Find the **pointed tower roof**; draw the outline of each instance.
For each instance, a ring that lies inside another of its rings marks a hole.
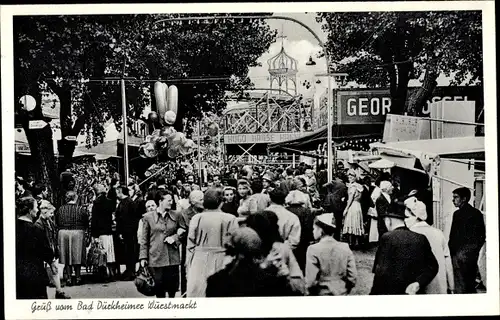
[[[279,53],[271,58],[267,62],[269,67],[268,70],[271,76],[295,76],[298,71],[297,67],[299,62],[294,58],[288,54],[286,52],[283,45],[283,40],[286,36],[283,36],[283,30],[280,37],[278,38],[282,38],[281,49]]]

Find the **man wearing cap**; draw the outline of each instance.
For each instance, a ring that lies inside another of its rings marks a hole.
[[[405,225],[412,231],[424,235],[430,243],[432,251],[438,263],[439,267],[437,275],[425,289],[425,294],[446,294],[447,292],[454,293],[453,269],[449,249],[442,231],[429,225],[426,221],[427,217],[426,207],[424,203],[411,196],[404,202],[406,209],[405,215],[406,213]]]
[[[481,212],[469,204],[471,196],[471,191],[467,188],[464,187],[453,190],[453,204],[459,209],[454,212],[449,238],[449,247],[453,264],[455,285],[456,293],[476,293],[475,283],[478,267],[478,263],[479,253],[485,241],[485,225],[483,216]]]
[[[333,236],[335,229],[335,221],[333,213],[327,213],[319,216],[315,219],[313,229],[313,235],[315,239],[320,241],[312,245],[307,249],[306,260],[306,267],[305,276],[310,295],[348,295],[356,283],[357,273],[354,256],[347,243],[338,242]]]
[[[425,236],[411,231],[405,225],[405,209],[403,205],[395,202],[388,211],[378,216],[383,220],[389,232],[380,237],[379,246],[376,254],[373,268],[374,280],[370,295],[392,295],[413,294],[422,293],[430,282],[434,279],[438,271],[439,267],[438,263],[432,252],[429,242]]]
[[[391,197],[393,190],[393,186],[391,182],[384,180],[380,182],[379,188],[381,192],[380,196],[376,199],[375,204],[375,208],[378,216],[377,223],[378,234],[380,239],[388,230],[384,221],[381,217],[387,214],[391,205],[392,201]]]

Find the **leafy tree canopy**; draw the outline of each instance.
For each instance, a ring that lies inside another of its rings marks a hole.
[[[426,94],[430,94],[435,86],[437,77],[442,74],[452,79],[451,85],[465,83],[482,83],[482,19],[480,11],[448,11],[428,12],[375,12],[319,13],[316,21],[323,23],[322,27],[328,36],[326,46],[333,61],[337,61],[337,69],[348,73],[350,79],[370,87],[389,87],[394,101],[392,112],[399,113],[405,110],[415,113],[418,105],[424,103]],[[406,103],[406,96],[409,79],[423,79],[423,87]]]
[[[15,40],[16,72],[15,85],[17,97],[39,89],[37,85],[45,82],[61,101],[61,123],[63,136],[77,134],[84,128],[93,139],[89,144],[101,142],[104,135],[104,123],[114,121],[121,128],[121,109],[120,86],[116,83],[91,82],[81,84],[80,79],[91,79],[123,75],[139,79],[180,79],[196,77],[224,77],[233,75],[243,80],[238,83],[242,88],[252,85],[247,77],[249,67],[256,66],[258,59],[275,39],[275,33],[262,21],[227,21],[223,23],[197,23],[193,22],[154,24],[157,20],[175,16],[155,15],[95,15],[91,16],[24,16],[15,18]],[[218,112],[225,107],[224,93],[231,85],[231,81],[211,82],[184,82],[180,81],[168,84],[177,84],[179,91],[179,118],[188,118],[200,115],[200,110]],[[127,82],[127,99],[132,117],[136,117],[151,100],[151,95],[145,94],[145,88],[152,88],[153,82]]]

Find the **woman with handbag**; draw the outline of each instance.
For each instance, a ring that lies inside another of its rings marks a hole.
[[[181,214],[172,210],[173,200],[172,194],[164,190],[159,190],[156,196],[156,201],[158,205],[158,210],[154,212],[149,212],[144,215],[142,237],[140,241],[140,264],[141,268],[149,268],[154,279],[154,290],[157,298],[165,298],[167,293],[170,298],[174,298],[179,286],[179,267],[181,262],[179,249],[180,241],[180,236],[185,233],[187,228]]]

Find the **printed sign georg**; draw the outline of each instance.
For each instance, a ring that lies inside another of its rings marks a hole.
[[[351,124],[374,123],[383,123],[385,120],[385,115],[390,112],[391,100],[387,90],[371,90],[369,91],[338,91],[337,93],[338,119],[338,124]]]
[[[337,124],[348,124],[384,123],[385,119],[385,115],[389,113],[392,103],[388,89],[357,89],[355,90],[337,90],[334,94],[336,95],[337,115]],[[431,103],[439,101],[475,101],[476,105],[476,119],[479,115],[483,107],[484,103],[481,86],[457,86],[455,87],[436,87],[432,96],[423,107],[422,112],[423,116],[429,116]],[[419,88],[413,87],[408,89],[408,97]]]

